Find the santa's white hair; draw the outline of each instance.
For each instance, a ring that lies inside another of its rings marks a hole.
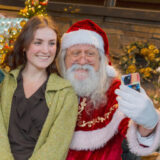
[[[113,77],[108,76],[107,72],[106,71],[106,66],[107,58],[104,53],[105,52],[100,49],[98,49],[100,57],[100,61],[99,70],[97,73],[95,71],[95,76],[96,76],[94,80],[90,81],[90,83],[94,83],[89,85],[91,86],[84,86],[78,89],[79,88],[74,86],[76,85],[71,82],[78,96],[85,96],[90,98],[90,100],[93,104],[95,108],[99,106],[99,104],[104,103],[106,103],[107,100],[105,94],[108,89],[113,78]],[[68,70],[66,70],[65,63],[65,57],[67,50],[68,49],[61,49],[58,58],[58,65],[60,72],[61,75],[65,78],[71,81],[73,81],[67,75]],[[85,82],[81,84],[84,85],[85,85]],[[82,91],[84,88],[84,92]],[[90,89],[88,88],[91,87]],[[99,84],[96,84],[97,83]]]

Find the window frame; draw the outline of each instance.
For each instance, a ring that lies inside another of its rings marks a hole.
[[[123,18],[139,20],[155,21],[160,22],[160,11],[154,10],[141,9],[123,8],[119,7],[115,7],[115,0],[109,0],[104,6],[86,5],[69,3],[55,2],[49,2],[47,9],[50,12],[56,12],[71,13],[87,15],[98,16],[110,17],[117,18]],[[79,10],[78,12],[74,12],[75,9]]]

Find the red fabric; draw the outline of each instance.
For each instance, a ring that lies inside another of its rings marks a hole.
[[[121,160],[122,148],[121,146],[122,144],[123,139],[126,133],[128,127],[128,123],[129,119],[127,118],[126,118],[122,120],[118,128],[117,129],[118,133],[115,133],[111,139],[101,148],[92,151],[90,150],[85,150],[87,151],[81,150],[72,150],[70,149],[66,160]],[[119,88],[120,82],[121,81],[115,80],[108,91],[106,95],[108,97],[108,101],[106,106],[103,106],[99,109],[94,111],[92,115],[93,116],[87,116],[87,115],[83,109],[82,116],[82,120],[89,121],[92,119],[97,117],[98,116],[103,116],[103,114],[108,112],[108,111],[111,107],[112,106],[117,103],[116,99],[116,95],[114,93],[115,89],[118,88]],[[76,131],[93,131],[107,126],[111,120],[116,110],[116,108],[111,115],[110,113],[109,121],[108,118],[106,121],[99,123],[94,124],[92,127],[86,127],[88,126],[83,127],[79,127],[79,126],[76,127]]]
[[[80,29],[88,30],[93,31],[99,34],[103,39],[104,43],[104,47],[105,53],[108,57],[110,66],[111,64],[109,56],[109,48],[108,39],[106,34],[97,24],[92,21],[88,19],[85,20],[79,21],[74,24],[68,29],[67,33],[74,31],[76,31]]]
[[[122,120],[118,128],[119,131],[122,136],[127,137],[124,135],[126,135],[128,127],[129,121],[131,119],[128,118],[126,118]]]
[[[115,89],[119,88],[120,82],[119,80],[115,80],[111,86],[106,94],[107,99],[108,99],[107,105],[101,105],[99,108],[92,111],[90,112],[93,112],[89,115],[87,114],[85,110],[84,109],[81,115],[81,119],[82,121],[86,121],[87,122],[92,120],[98,117],[99,115],[99,117],[103,117],[105,113],[108,113],[111,107],[115,104],[117,104],[115,92],[114,94]],[[99,123],[95,123],[95,124],[91,126],[93,127],[89,127],[86,125],[85,127],[81,127],[77,125],[75,130],[78,131],[78,130],[89,131],[99,129],[104,127],[111,121],[112,117],[115,112],[117,108],[115,108],[111,113],[109,117],[109,119],[107,119],[103,122]],[[86,108],[90,107],[89,106],[89,104],[87,104]],[[80,104],[82,101],[82,97],[80,100]]]
[[[121,146],[123,138],[120,134],[118,134],[112,138],[104,147],[93,151],[83,151],[69,150],[69,152],[66,160],[121,160],[122,148]]]

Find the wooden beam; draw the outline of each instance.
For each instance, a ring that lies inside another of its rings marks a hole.
[[[104,6],[106,6],[107,8],[108,2],[107,4],[108,0],[104,0]]]
[[[25,0],[0,0],[0,5],[11,6],[20,7],[24,7],[25,5]]]
[[[123,18],[139,20],[157,21],[160,22],[160,11],[154,10],[148,10],[136,9],[122,8],[114,7],[110,7],[87,5],[74,4],[72,3],[49,2],[47,9],[50,12],[62,12],[68,14],[66,13],[78,14],[82,14],[96,16],[112,17],[119,18]]]
[[[115,7],[116,5],[116,1],[118,0],[105,0],[104,2],[104,6],[109,7]]]
[[[79,14],[95,16],[101,16],[105,18],[105,17],[122,18],[137,20],[153,21],[160,22],[160,11],[156,10],[151,10],[133,9],[128,8],[110,7],[100,6],[79,4],[67,3],[57,2],[49,1],[49,3],[47,7],[47,11],[49,12],[53,12],[69,14]],[[0,8],[2,10],[15,11],[13,10],[17,11],[21,9],[19,6],[23,7],[22,4],[22,0],[16,0],[16,3],[10,0],[5,0],[5,3],[6,1],[8,5],[3,5],[2,4],[1,2],[4,2],[4,0],[0,0]],[[18,6],[17,2],[21,2]],[[111,1],[113,2],[115,0]],[[13,4],[11,5],[8,4]],[[23,2],[24,4],[24,1]]]
[[[22,7],[18,7],[5,5],[0,5],[0,10],[13,11],[20,11],[18,10],[22,9]]]
[[[147,3],[160,4],[160,0],[121,0],[119,1],[126,2],[132,2],[143,3]]]

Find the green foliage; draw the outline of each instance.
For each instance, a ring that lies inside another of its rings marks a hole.
[[[130,73],[139,72],[141,76],[142,80],[147,81],[152,81],[157,79],[160,73],[160,50],[154,45],[147,42],[134,42],[129,45],[124,47],[124,49],[125,55],[121,57],[120,62],[120,64],[122,68],[122,70],[126,72],[126,73]]]
[[[30,18],[35,15],[47,15],[46,7],[48,3],[48,0],[26,0],[25,3],[25,8],[21,10],[20,10],[19,14],[26,18]]]

